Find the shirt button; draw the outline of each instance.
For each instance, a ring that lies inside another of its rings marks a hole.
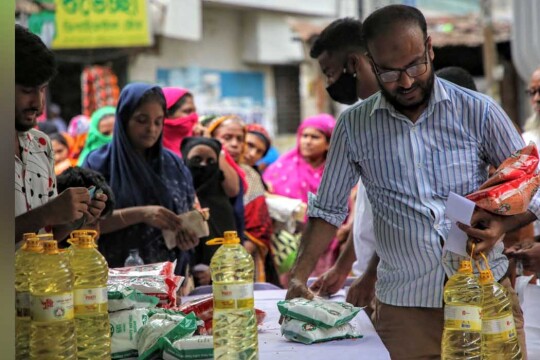
[[[411,129],[411,131],[414,131],[412,132],[416,131],[417,127],[416,126],[412,126]]]
[[[439,224],[435,224],[434,226],[435,230],[439,230],[440,229],[440,225]]]
[[[418,163],[417,162],[416,167],[420,169],[421,167],[422,169],[422,163]]]

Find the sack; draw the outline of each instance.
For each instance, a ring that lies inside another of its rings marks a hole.
[[[362,309],[346,302],[336,302],[316,297],[312,300],[301,298],[279,301],[277,305],[281,315],[302,321],[307,322],[322,328],[329,328],[339,326],[350,322],[358,313]]]
[[[292,234],[286,230],[282,230],[278,233],[272,235],[271,250],[274,262],[279,273],[282,274],[288,272],[292,267],[296,259],[298,249],[300,241],[301,234]]]
[[[353,326],[348,323],[338,326],[326,329],[306,322],[290,318],[284,318],[281,328],[282,335],[288,340],[298,342],[309,345],[310,344],[335,340],[355,338],[360,338],[364,337],[360,333],[356,332]]]

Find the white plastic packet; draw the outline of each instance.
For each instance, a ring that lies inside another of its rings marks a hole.
[[[108,292],[108,311],[113,312],[137,308],[155,308],[159,301],[157,297],[146,295],[137,290],[123,284],[116,284],[114,285],[109,285],[107,290]]]
[[[351,321],[358,313],[362,309],[346,302],[336,302],[316,297],[312,300],[301,298],[279,301],[277,305],[281,315],[313,324],[319,327],[325,328],[329,328],[345,324]]]
[[[298,342],[309,345],[310,344],[335,340],[355,338],[360,338],[363,336],[360,333],[356,332],[354,328],[351,324],[347,323],[331,328],[324,328],[298,320],[290,318],[284,318],[281,328],[282,335],[288,340]]]
[[[163,352],[163,360],[192,359],[213,359],[213,336],[203,335],[205,336],[196,336],[180,339],[176,341],[171,345],[166,347]]]
[[[110,327],[111,331],[111,359],[123,359],[138,356],[137,345],[137,332],[148,321],[148,314],[149,310],[144,308],[138,308],[140,309],[135,309],[119,311],[109,314]]]

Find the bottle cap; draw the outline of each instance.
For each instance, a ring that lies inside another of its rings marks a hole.
[[[46,241],[42,241],[43,245],[44,253],[47,254],[59,254],[57,242],[56,240],[44,240]]]
[[[34,235],[35,236],[26,240],[24,249],[25,251],[34,252],[42,252],[43,250],[43,246],[42,242],[39,238]]]
[[[481,285],[489,284],[494,283],[495,280],[493,274],[491,270],[487,269],[485,270],[481,270],[479,276],[479,281]]]
[[[22,240],[25,241],[31,238],[36,237],[36,233],[24,233],[22,236]]]
[[[45,233],[43,234],[38,234],[37,236],[39,239],[44,241],[49,240],[54,240],[54,237],[52,233]]]
[[[458,270],[459,273],[470,274],[474,273],[473,272],[472,262],[469,260],[463,260],[460,262],[460,266]]]
[[[70,238],[78,238],[82,235],[88,235],[95,239],[96,238],[98,234],[96,230],[86,229],[82,230],[75,230],[70,233]]]
[[[76,245],[80,248],[95,248],[96,246],[93,237],[89,235],[80,235],[77,240]]]
[[[237,235],[237,231],[226,231],[223,238],[215,238],[210,240],[206,242],[206,245],[213,245],[232,244],[238,244],[240,243],[240,239]]]

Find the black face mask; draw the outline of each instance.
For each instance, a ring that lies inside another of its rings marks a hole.
[[[333,100],[339,103],[350,105],[358,101],[357,89],[356,80],[356,74],[351,74],[344,71],[340,76],[335,82],[326,88],[329,95]]]
[[[195,165],[188,164],[188,167],[192,175],[193,180],[193,184],[196,189],[198,188],[207,182],[213,179],[220,171],[218,162],[214,164],[210,164],[205,166]]]

